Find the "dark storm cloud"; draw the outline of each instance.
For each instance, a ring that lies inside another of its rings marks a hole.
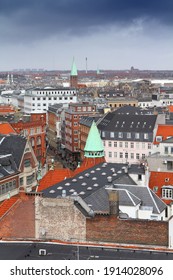
[[[49,35],[54,35],[66,33],[76,35],[93,32],[98,28],[116,24],[123,25],[123,26],[133,22],[133,20],[140,18],[144,18],[148,20],[155,20],[164,25],[172,25],[173,21],[173,0],[32,0],[28,1],[22,0],[0,0],[0,7],[1,31],[3,22],[5,26],[3,28],[7,29],[6,37],[10,35],[18,39],[21,36],[33,38],[42,37]]]

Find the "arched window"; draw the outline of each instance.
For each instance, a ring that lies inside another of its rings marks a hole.
[[[37,137],[37,145],[41,145],[41,137]]]

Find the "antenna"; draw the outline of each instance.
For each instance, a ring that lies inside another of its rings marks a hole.
[[[87,67],[88,69],[87,60],[87,56],[86,58],[86,73],[87,75],[88,70]]]

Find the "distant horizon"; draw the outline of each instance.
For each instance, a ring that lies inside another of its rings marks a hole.
[[[41,68],[37,67],[39,68],[18,68],[7,70],[1,70],[0,68],[0,73],[21,72],[28,72],[26,71],[33,72],[46,72],[44,71],[51,72],[69,72],[72,70],[70,69],[51,69]],[[141,71],[157,72],[172,72],[173,70],[173,69],[142,69],[134,68],[134,71],[135,73],[135,70],[140,72]],[[131,71],[131,68],[117,69],[110,69],[102,68],[98,71],[115,72],[133,72],[133,71]],[[84,72],[87,74],[90,72],[97,72],[98,69],[89,69],[88,68],[87,73],[86,72],[86,69],[77,69],[78,72]],[[101,72],[97,75],[101,74],[99,75],[104,74]]]

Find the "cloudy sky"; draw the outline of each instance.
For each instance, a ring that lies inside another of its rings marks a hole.
[[[15,68],[32,68],[57,69],[68,70],[71,66],[73,56],[75,60],[78,69],[85,69],[85,62],[86,56],[88,61],[88,69],[128,69],[132,66],[141,69],[165,69],[169,70],[173,69],[173,0],[27,0],[0,0],[0,71],[6,70],[11,70]]]

